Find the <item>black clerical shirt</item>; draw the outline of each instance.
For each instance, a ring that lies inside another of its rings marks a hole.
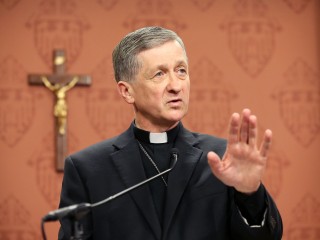
[[[149,178],[154,176],[160,172],[168,169],[171,165],[171,161],[170,156],[171,150],[174,146],[174,143],[179,131],[180,127],[180,122],[176,127],[162,134],[166,134],[167,141],[160,143],[152,143],[152,139],[150,136],[150,132],[134,127],[134,133],[137,140],[142,145],[142,148],[140,147],[140,153],[143,164],[145,171],[146,177]],[[149,186],[154,203],[159,219],[160,224],[162,225],[163,217],[163,213],[165,206],[166,191],[168,182],[168,178],[167,174],[160,178],[156,179],[150,182]],[[155,167],[149,158],[157,165],[158,171]],[[143,147],[146,151],[149,156],[146,155],[142,149]]]

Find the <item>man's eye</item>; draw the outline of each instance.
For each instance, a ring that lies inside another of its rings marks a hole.
[[[157,72],[154,76],[155,77],[160,77],[164,75],[165,74],[161,71]]]
[[[180,68],[179,70],[178,68],[178,73],[181,75],[186,75],[187,73],[186,69],[184,68]]]

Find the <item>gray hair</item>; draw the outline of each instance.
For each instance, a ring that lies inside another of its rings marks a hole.
[[[141,52],[161,45],[167,42],[176,40],[181,46],[186,53],[186,51],[182,39],[174,32],[170,30],[160,27],[145,27],[130,33],[123,38],[115,48],[112,53],[113,65],[115,79],[118,83],[120,80],[129,82],[133,80],[140,69],[141,65],[137,59],[137,55]]]

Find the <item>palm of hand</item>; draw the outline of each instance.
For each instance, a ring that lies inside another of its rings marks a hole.
[[[256,117],[251,114],[249,109],[244,109],[241,124],[239,114],[233,114],[231,118],[229,135],[227,148],[222,160],[213,152],[208,152],[208,162],[214,175],[226,185],[234,187],[237,191],[249,194],[255,192],[259,187],[261,179],[266,167],[267,152],[268,152],[272,134],[270,130],[266,131],[259,150],[256,145],[257,131]]]

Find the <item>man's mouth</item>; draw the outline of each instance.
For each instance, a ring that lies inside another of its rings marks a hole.
[[[180,99],[173,99],[169,101],[168,102],[169,105],[172,106],[177,106],[181,104],[182,103],[182,99],[178,98]]]

